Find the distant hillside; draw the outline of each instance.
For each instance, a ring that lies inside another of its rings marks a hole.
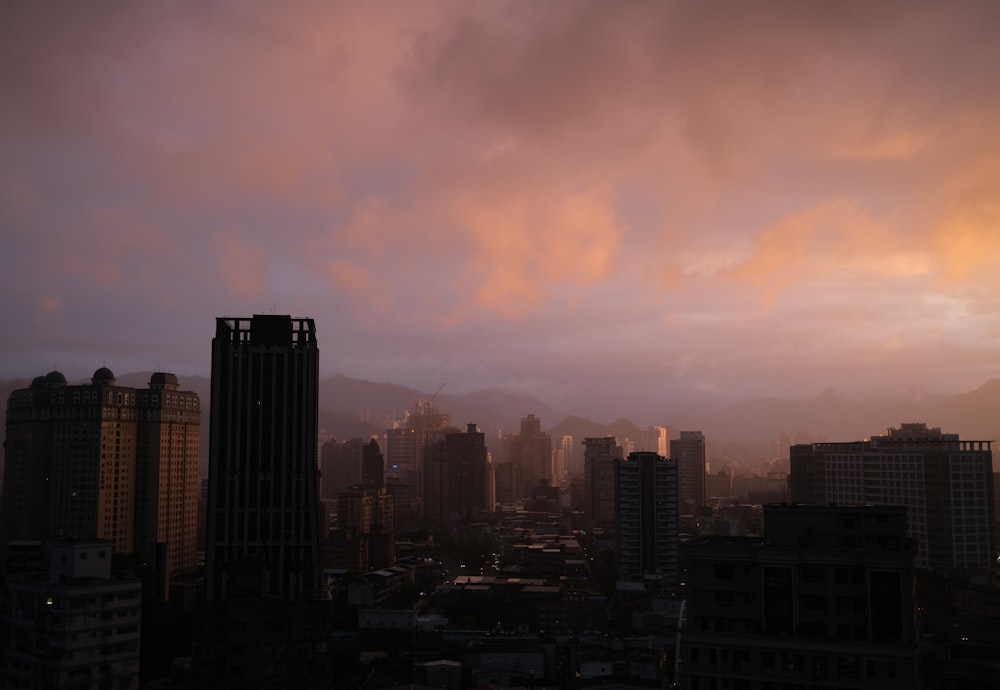
[[[661,420],[673,439],[680,430],[697,429],[704,432],[709,443],[723,453],[735,456],[774,453],[780,434],[787,434],[791,442],[798,440],[860,440],[905,422],[923,422],[967,439],[1000,440],[1000,379],[991,379],[973,391],[954,396],[909,394],[883,398],[847,399],[830,388],[805,399],[764,398],[746,401],[705,415]],[[574,468],[581,457],[584,437],[614,435],[621,442],[629,438],[637,449],[654,449],[655,441],[649,431],[624,418],[605,424],[558,411],[536,398],[493,389],[458,395],[449,394],[446,388],[437,392],[416,391],[398,384],[365,381],[343,376],[322,377],[319,392],[320,426],[323,435],[341,439],[382,435],[394,419],[402,419],[418,400],[430,400],[460,428],[474,422],[494,439],[499,434],[518,430],[521,417],[534,413],[556,443],[564,434],[573,436],[575,449],[569,464]],[[180,376],[180,388],[198,393],[203,404],[201,453],[203,474],[208,452],[210,378],[202,376]],[[150,371],[119,375],[118,384],[140,388],[148,384]],[[11,391],[29,385],[30,379],[0,380],[0,396],[5,402]]]

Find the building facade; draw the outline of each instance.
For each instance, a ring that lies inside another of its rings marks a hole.
[[[314,320],[280,315],[256,315],[251,318],[218,318],[212,346],[212,385],[206,567],[206,600],[226,600],[231,583],[245,574],[261,580],[262,593],[281,598],[308,598],[320,591],[319,535],[320,531],[317,482],[318,348]]]
[[[471,520],[482,513],[493,511],[495,495],[492,468],[485,442],[485,434],[479,431],[475,424],[468,424],[466,432],[455,432],[446,434],[443,440],[433,443],[426,449],[425,484],[424,496],[425,524],[432,529],[446,532],[454,522]]]
[[[989,568],[994,560],[995,523],[991,441],[960,440],[958,434],[947,434],[921,423],[912,423],[888,430],[887,434],[849,443],[818,443],[793,445],[790,450],[790,497],[792,502],[811,504],[863,505],[868,504],[907,506],[909,531],[917,546],[917,567],[949,572]]]
[[[59,371],[36,378],[28,388],[12,391],[7,405],[4,483],[5,541],[44,540],[55,537],[111,540],[115,552],[136,553],[154,564],[163,584],[167,578],[196,568],[200,402],[197,393],[180,390],[175,374],[154,372],[146,389],[120,386],[111,370],[101,366],[88,384],[70,385]]]
[[[77,688],[84,690],[134,690],[139,687],[141,604],[141,583],[136,577],[112,572],[112,543],[104,540],[57,541],[50,544],[51,565],[48,571],[14,576],[8,579],[10,607],[3,617],[10,636],[10,644],[3,651],[3,687],[10,689]]]
[[[616,463],[615,484],[617,497],[618,563],[619,577],[625,580],[655,579],[669,586],[679,583],[679,528],[677,505],[677,464],[653,452],[639,451]]]
[[[680,431],[680,437],[669,441],[670,453],[669,457],[677,463],[679,509],[683,515],[696,515],[706,504],[706,458],[705,437],[701,431]]]
[[[688,690],[729,687],[759,690],[796,687],[806,690],[833,688],[919,688],[914,596],[914,548],[906,533],[906,508],[899,506],[811,506],[765,505],[765,537],[702,537],[681,547],[686,570],[686,623],[679,642],[679,687]]]
[[[615,467],[618,461],[624,457],[622,448],[618,444],[614,436],[584,438],[584,475],[585,491],[583,508],[586,522],[589,527],[612,527],[617,517],[616,510]]]

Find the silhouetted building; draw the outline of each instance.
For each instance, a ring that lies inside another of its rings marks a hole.
[[[251,563],[259,564],[265,594],[293,598],[314,596],[320,588],[318,491],[316,485],[318,382],[318,351],[314,320],[271,315],[256,315],[251,318],[218,318],[212,346],[212,384],[206,594],[208,601],[227,599],[230,582],[239,575],[233,569]]]
[[[426,525],[432,529],[446,531],[453,522],[474,518],[484,512],[492,512],[494,507],[494,490],[492,470],[485,444],[485,435],[477,429],[476,424],[468,424],[465,432],[447,433],[442,441],[431,444],[426,450],[424,503]]]
[[[917,424],[904,424],[882,436],[873,436],[870,440],[845,443],[818,443],[793,445],[790,450],[790,499],[798,503],[852,505],[876,504],[883,505],[894,504],[907,506],[909,531],[917,545],[917,567],[944,571],[960,571],[990,567],[994,563],[995,532],[991,441],[962,441],[957,434],[943,434],[940,429]]]
[[[587,524],[591,527],[609,527],[614,525],[617,518],[616,511],[615,469],[617,461],[624,457],[622,448],[618,445],[614,436],[585,438],[584,445],[585,502],[583,507]]]
[[[13,576],[8,579],[9,610],[4,611],[3,620],[10,633],[10,644],[3,651],[2,685],[10,690],[45,688],[106,688],[110,690],[134,690],[139,687],[141,602],[141,581],[136,577],[112,571],[112,542],[103,540],[57,541],[50,544],[50,566],[47,571]]]
[[[333,537],[344,542],[339,548],[349,556],[330,564],[367,571],[392,566],[395,560],[394,513],[393,496],[384,488],[377,489],[355,486],[337,498],[338,531]]]
[[[385,487],[385,465],[383,455],[376,440],[372,438],[364,448],[362,456],[362,473],[361,484],[365,487],[371,489],[380,489]]]
[[[671,459],[677,463],[679,509],[681,514],[692,515],[699,513],[700,509],[706,505],[706,461],[705,438],[701,431],[680,431],[680,437],[669,441]]]
[[[320,449],[320,497],[324,499],[335,498],[353,486],[361,484],[363,475],[362,462],[366,443],[359,438],[355,438],[345,441],[339,441],[335,439],[330,439],[323,443]]]
[[[618,556],[619,576],[626,580],[655,579],[671,586],[679,583],[677,487],[677,464],[650,451],[632,452],[627,459],[617,459],[615,469],[615,482],[617,499]]]
[[[724,467],[716,472],[706,475],[706,502],[713,505],[728,502],[732,496],[732,477],[729,469]]]
[[[29,388],[12,391],[7,405],[4,486],[5,541],[40,540],[57,537],[111,540],[116,552],[137,553],[148,561],[158,575],[158,587],[165,591],[167,578],[196,568],[200,402],[197,394],[179,389],[176,375],[161,372],[152,374],[147,390],[117,385],[112,370],[101,366],[88,384],[70,385],[59,371],[35,379]]]
[[[424,511],[421,506],[423,488],[427,484],[424,480],[425,450],[436,441],[442,440],[446,432],[459,430],[451,426],[449,414],[440,412],[431,400],[418,400],[400,427],[386,430],[386,484],[391,487],[396,497],[396,512],[408,520],[422,520]]]
[[[543,481],[551,485],[553,476],[552,469],[552,442],[550,436],[541,430],[541,421],[533,414],[529,414],[521,420],[519,433],[506,438],[507,450],[507,462],[515,467],[512,471],[514,482],[512,501],[521,501],[531,499],[531,490]]]
[[[313,319],[258,314],[250,318],[218,318],[212,346],[212,390],[205,598],[196,611],[192,645],[192,688],[331,687],[331,670],[327,651],[330,601],[321,581],[319,538],[321,532],[317,480],[318,347]]]
[[[769,505],[765,507],[765,537],[703,537],[682,546],[687,581],[686,624],[679,643],[679,688],[694,690],[704,688],[848,688],[919,688],[914,595],[914,548],[906,533],[906,509],[900,506],[872,506],[858,507]]]

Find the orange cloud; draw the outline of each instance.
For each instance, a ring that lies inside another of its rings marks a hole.
[[[860,272],[875,272],[888,281],[898,276],[889,273],[893,266],[891,259],[900,249],[899,241],[885,224],[877,221],[853,202],[841,200],[806,209],[787,216],[759,232],[753,240],[750,256],[723,274],[738,283],[749,284],[760,290],[759,298],[765,309],[771,309],[780,295],[801,283],[817,281],[836,274],[844,281],[849,281]],[[896,265],[896,270],[912,271],[911,263],[904,257]]]
[[[605,196],[595,191],[592,195],[572,194],[552,199],[530,196],[508,200],[500,189],[494,197],[480,194],[464,200],[454,206],[454,222],[463,231],[469,254],[469,264],[462,273],[462,281],[472,284],[471,304],[510,316],[517,315],[537,304],[554,285],[563,283],[585,285],[599,282],[608,276],[619,249],[623,231],[617,222],[612,204]]]

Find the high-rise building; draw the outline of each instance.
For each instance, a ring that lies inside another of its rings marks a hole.
[[[550,436],[541,430],[541,420],[533,414],[528,414],[520,422],[520,433],[510,436],[507,440],[507,462],[516,467],[512,472],[518,483],[514,487],[513,501],[531,500],[533,490],[544,483],[548,485],[559,484],[553,481],[552,460],[552,442]]]
[[[408,521],[422,519],[424,511],[421,506],[423,489],[426,484],[423,476],[425,463],[424,456],[426,449],[435,442],[443,439],[445,433],[459,430],[451,426],[449,414],[440,412],[431,400],[422,399],[415,402],[413,410],[408,413],[404,422],[397,428],[386,430],[386,482],[396,496],[396,513]]]
[[[618,444],[614,436],[584,438],[584,468],[585,492],[583,508],[586,522],[591,527],[612,527],[617,519],[616,508],[615,470],[616,462],[624,457],[623,450]]]
[[[10,603],[3,616],[12,643],[3,650],[2,685],[7,688],[106,688],[110,690],[136,690],[139,686],[141,604],[142,582],[134,576],[112,571],[112,543],[105,540],[55,541],[50,544],[50,568],[46,571],[11,576],[7,581]]]
[[[668,585],[677,585],[679,581],[679,526],[677,506],[677,467],[675,462],[648,450],[630,453],[627,459],[618,459],[615,464],[619,576],[625,580],[657,579]]]
[[[209,471],[209,506],[206,563],[206,600],[226,600],[231,585],[246,575],[258,580],[264,594],[281,598],[310,598],[320,590],[319,536],[320,526],[316,480],[318,391],[318,349],[314,320],[283,315],[256,315],[251,318],[218,318],[212,346],[212,386]]]
[[[371,489],[380,489],[385,487],[385,466],[384,457],[375,439],[371,439],[368,444],[364,446],[362,454],[362,486]]]
[[[670,458],[677,463],[679,502],[680,514],[690,515],[697,514],[706,504],[706,463],[705,440],[703,433],[699,431],[680,431],[680,438],[670,440]]]
[[[465,520],[474,519],[483,512],[493,512],[495,496],[492,469],[485,443],[485,435],[477,429],[476,424],[468,424],[466,432],[447,433],[443,441],[439,441],[426,448],[425,523],[434,530],[446,531],[452,520]]]
[[[553,473],[555,485],[561,485],[565,483],[568,478],[570,470],[570,465],[572,461],[572,455],[574,448],[572,435],[563,435],[559,440],[553,456]],[[556,453],[558,453],[558,460],[557,458]]]
[[[331,438],[323,443],[320,449],[320,498],[325,499],[334,499],[353,486],[361,484],[363,475],[362,462],[366,444],[362,439],[357,438],[341,441]]]
[[[384,488],[369,488],[362,486],[354,486],[337,498],[338,528],[336,537],[343,540],[343,548],[351,553],[349,561],[363,572],[389,567],[395,563],[395,550],[393,496]]]
[[[120,386],[109,368],[96,369],[89,384],[69,385],[64,375],[55,371],[34,380],[30,387],[13,391],[8,401],[6,423],[6,460],[4,484],[5,541],[43,540],[55,537],[111,540],[115,552],[136,553],[153,565],[164,592],[168,578],[196,568],[197,539],[200,402],[197,393],[179,390],[177,377],[167,372],[153,373],[147,389]]]
[[[909,532],[917,544],[917,567],[949,572],[988,568],[993,564],[995,531],[991,441],[960,440],[958,434],[946,434],[923,423],[908,423],[868,440],[845,443],[817,443],[793,445],[790,450],[790,492],[792,502],[810,504],[865,505],[903,505],[907,507]]]
[[[870,689],[922,687],[918,678],[918,648],[915,622],[913,544],[906,536],[906,509],[901,506],[813,506],[772,504],[764,507],[764,537],[707,536],[688,542],[680,548],[686,569],[686,625],[680,634],[678,687],[687,690],[702,688],[845,688]]]

